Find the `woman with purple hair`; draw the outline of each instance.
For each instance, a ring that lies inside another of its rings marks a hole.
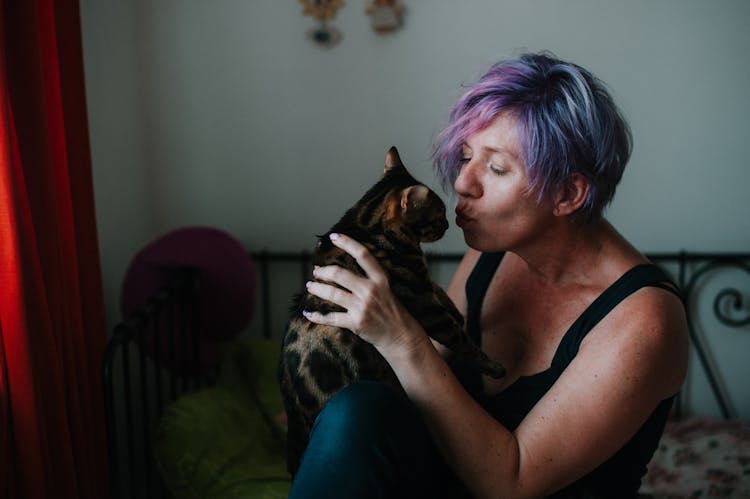
[[[504,364],[508,374],[501,379],[484,378],[455,364],[430,340],[421,327],[394,298],[376,261],[358,242],[339,234],[333,243],[354,256],[368,276],[362,278],[335,266],[316,268],[309,292],[341,305],[346,312],[308,315],[311,321],[348,328],[375,346],[392,366],[409,398],[375,383],[357,383],[336,394],[319,416],[290,497],[458,497],[457,487],[473,497],[636,497],[643,474],[661,436],[670,406],[686,375],[688,339],[684,310],[674,284],[629,243],[603,218],[603,210],[611,200],[631,152],[631,135],[627,125],[602,82],[579,66],[540,52],[493,65],[454,105],[448,125],[435,142],[434,161],[438,174],[457,194],[456,218],[469,248],[447,291],[466,318],[466,330],[492,359]]]

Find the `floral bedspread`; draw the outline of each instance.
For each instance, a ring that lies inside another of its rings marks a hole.
[[[750,420],[723,420],[700,418],[690,418],[682,421],[670,421],[649,466],[647,475],[644,479],[641,492],[659,498],[750,498]]]

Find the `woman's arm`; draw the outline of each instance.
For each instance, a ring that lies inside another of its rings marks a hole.
[[[363,246],[343,235],[333,242],[354,256],[367,275],[364,279],[338,267],[324,267],[315,270],[315,278],[343,285],[344,290],[320,282],[310,283],[310,292],[345,307],[346,312],[308,315],[311,321],[348,328],[375,346],[388,361],[411,399],[421,411],[443,455],[477,497],[536,497],[549,494],[580,478],[603,462],[632,437],[660,401],[676,392],[684,377],[687,343],[685,339],[684,314],[678,300],[664,290],[649,288],[638,291],[625,300],[591,331],[581,346],[578,355],[551,389],[511,434],[465,392],[420,326],[393,297],[382,270]]]

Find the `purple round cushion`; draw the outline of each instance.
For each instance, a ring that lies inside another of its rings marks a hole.
[[[148,299],[169,283],[179,269],[190,269],[198,272],[200,293],[194,310],[198,318],[198,327],[195,332],[199,342],[199,355],[212,357],[209,359],[201,359],[201,364],[213,364],[215,347],[209,343],[232,338],[244,329],[253,316],[255,305],[255,270],[249,255],[241,244],[229,234],[218,229],[206,227],[185,227],[170,232],[154,241],[138,252],[127,270],[121,293],[121,311],[124,317],[143,307]],[[166,331],[167,318],[163,316],[161,321],[162,331]],[[173,324],[179,324],[179,317],[174,317]],[[166,361],[166,353],[160,356],[162,361]],[[153,348],[145,348],[152,354]],[[192,317],[191,309],[186,316]]]

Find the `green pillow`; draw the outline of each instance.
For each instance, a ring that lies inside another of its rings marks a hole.
[[[291,484],[286,468],[284,429],[275,422],[275,416],[284,410],[275,373],[281,348],[277,341],[240,339],[231,343],[225,354],[220,375],[215,386],[183,396],[166,409],[155,435],[154,450],[157,465],[168,487],[176,497],[181,499],[236,498],[263,498],[274,499],[287,497]]]

